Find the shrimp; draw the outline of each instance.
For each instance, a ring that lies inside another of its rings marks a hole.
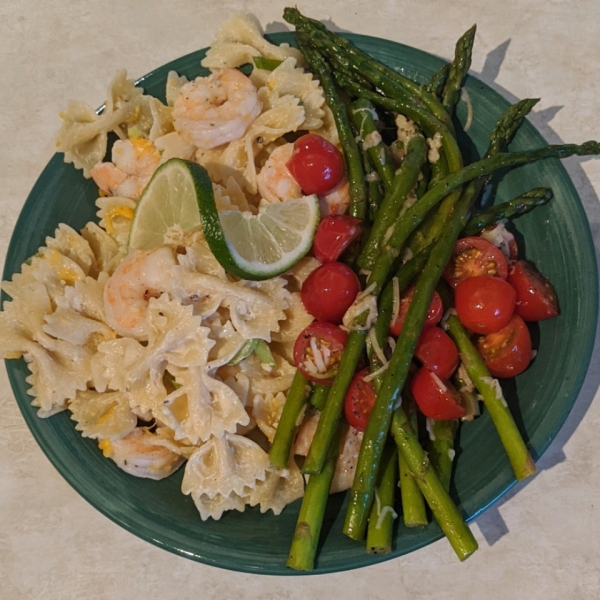
[[[283,201],[302,197],[302,191],[299,185],[287,167],[287,164],[291,159],[294,149],[294,144],[288,143],[276,148],[271,154],[260,171],[257,176],[257,183],[259,192],[266,202],[271,203],[275,203]]]
[[[361,444],[362,443],[363,433],[354,428],[349,426],[344,434],[333,477],[330,489],[330,493],[334,493],[348,489],[351,487],[353,480]],[[317,413],[306,418],[300,426],[297,433],[294,441],[293,450],[294,454],[303,456],[307,455],[317,428],[319,417]]]
[[[118,334],[142,341],[147,339],[146,321],[149,299],[153,297],[159,297],[161,293],[171,286],[174,275],[174,268],[177,264],[172,250],[167,247],[162,247],[155,250],[145,251],[135,251],[129,254],[117,268],[107,282],[104,289],[104,305],[107,322]]]
[[[117,140],[114,144],[112,150],[112,162],[97,163],[91,170],[91,176],[100,189],[107,195],[127,197],[136,200],[140,197],[143,190],[159,165],[161,158],[160,153],[153,143],[142,138],[127,140]]]
[[[271,154],[257,176],[258,190],[266,202],[271,203],[281,202],[302,197],[303,193],[301,188],[287,167],[294,150],[294,143],[287,143],[275,149]],[[319,195],[319,201],[322,217],[330,215],[344,214],[347,210],[349,205],[349,182],[345,175],[339,184],[328,193]]]
[[[169,476],[178,469],[185,459],[169,449],[155,443],[155,435],[145,428],[137,427],[127,435],[117,440],[104,439],[100,441],[99,446],[105,457],[112,459],[122,470],[134,476],[159,480]]]
[[[214,73],[207,77],[200,77],[183,85],[174,103],[173,115],[175,129],[183,140],[203,150],[208,150],[242,137],[249,126],[260,113],[262,109],[262,105],[258,97],[257,90],[249,78],[237,69],[225,69]]]
[[[349,183],[345,175],[341,182],[332,190],[326,194],[319,196],[319,201],[321,212],[321,218],[330,215],[337,215],[346,213],[350,203],[349,192]]]

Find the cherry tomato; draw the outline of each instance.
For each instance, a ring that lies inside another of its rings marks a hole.
[[[326,321],[337,324],[341,323],[344,315],[353,302],[360,289],[360,283],[355,273],[346,264],[339,262],[330,262],[322,265],[313,271],[303,283],[301,291],[301,299],[308,313],[320,321]]]
[[[476,347],[483,358],[491,374],[496,377],[504,378],[513,377],[523,372],[528,366],[531,360],[532,343],[529,331],[523,319],[515,314],[506,326],[499,331],[479,338],[476,343]]]
[[[331,323],[315,321],[302,331],[295,342],[293,352],[294,362],[299,371],[308,379],[314,382],[326,385],[331,385],[348,338],[348,333]]]
[[[458,366],[459,358],[459,354],[456,345],[447,333],[439,327],[434,326],[424,330],[420,338],[415,351],[416,358],[426,367],[437,375],[442,380],[448,379],[454,372]]]
[[[409,307],[415,292],[415,286],[411,286],[404,291],[401,295],[400,302],[400,306],[396,320],[391,325],[389,329],[390,333],[395,336],[399,336]],[[440,295],[435,290],[425,319],[424,328],[430,327],[439,323],[443,315],[443,304]]]
[[[468,237],[457,240],[453,253],[444,271],[443,276],[450,285],[455,288],[463,280],[474,276],[487,275],[506,280],[508,269],[507,260],[502,252],[489,241],[480,237]]]
[[[438,420],[450,420],[463,417],[466,413],[460,394],[450,382],[441,380],[440,378],[425,367],[421,367],[415,374],[412,379],[410,385],[410,389],[421,412],[427,417]]]
[[[336,261],[354,240],[361,234],[360,219],[346,215],[329,215],[322,220],[317,229],[313,243],[313,252],[316,258],[322,263],[331,262]]]
[[[345,418],[350,425],[360,431],[364,431],[366,426],[376,399],[376,393],[373,385],[371,381],[364,381],[364,377],[370,374],[369,368],[365,368],[355,374],[351,382],[345,397],[344,410]]]
[[[525,261],[520,260],[510,266],[507,281],[515,288],[517,298],[516,313],[526,321],[539,321],[557,316],[559,312],[558,299],[554,288],[550,282],[531,265]]]
[[[338,185],[344,174],[344,160],[340,151],[330,142],[315,134],[307,134],[296,140],[291,158],[287,165],[289,170],[298,183],[305,194],[325,194]]]
[[[489,275],[471,277],[460,282],[455,290],[455,304],[458,318],[466,328],[476,333],[489,334],[498,331],[508,324],[514,312],[517,298],[515,290],[507,281]]]

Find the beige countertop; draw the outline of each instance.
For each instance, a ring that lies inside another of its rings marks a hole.
[[[471,524],[481,550],[460,565],[445,540],[380,565],[344,573],[298,578],[250,575],[213,568],[163,551],[123,530],[90,506],[66,483],[41,452],[25,424],[15,402],[4,369],[0,372],[0,597],[8,599],[116,599],[147,598],[182,600],[189,598],[299,599],[330,597],[384,599],[414,596],[435,599],[507,599],[582,600],[600,598],[600,455],[597,432],[600,428],[600,339],[597,333],[592,363],[578,399],[563,429],[538,463],[539,473],[530,481],[518,485]],[[269,32],[283,30],[282,3],[225,1],[212,3],[172,0],[83,2],[71,0],[23,1],[0,5],[0,260],[4,259],[14,225],[28,193],[54,151],[53,136],[59,124],[58,113],[72,97],[96,106],[103,101],[107,83],[118,68],[125,68],[136,78],[160,65],[209,44],[220,22],[231,12],[245,10],[255,13]],[[541,100],[530,118],[549,142],[578,142],[600,138],[600,4],[595,0],[510,0],[503,2],[412,0],[369,2],[354,0],[323,2],[307,0],[298,6],[306,14],[329,21],[341,29],[395,40],[450,59],[456,39],[474,22],[478,25],[472,73],[511,100],[540,96]],[[598,255],[600,248],[600,160],[570,159],[563,162],[580,195],[590,221]]]

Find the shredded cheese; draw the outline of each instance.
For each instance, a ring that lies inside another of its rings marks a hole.
[[[472,102],[469,94],[467,90],[463,87],[461,90],[461,99],[465,102],[467,109],[467,115],[465,123],[463,129],[466,133],[469,130],[473,122],[473,114],[474,114]]]

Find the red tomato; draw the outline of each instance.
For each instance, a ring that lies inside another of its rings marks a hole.
[[[427,417],[438,420],[450,420],[463,417],[466,413],[460,394],[449,381],[443,381],[425,367],[421,367],[415,374],[412,379],[410,385],[410,389],[421,412]]]
[[[515,288],[517,300],[516,313],[526,321],[539,321],[557,316],[559,312],[558,299],[554,288],[550,282],[544,277],[531,265],[525,261],[519,260],[509,267],[508,281]]]
[[[295,141],[293,155],[287,165],[289,170],[298,183],[305,194],[325,194],[338,185],[344,174],[344,160],[340,151],[330,142],[315,134],[307,134]]]
[[[404,291],[401,295],[400,302],[400,306],[396,320],[391,325],[389,329],[390,333],[395,336],[399,336],[409,307],[415,292],[415,286],[411,286]],[[425,319],[424,328],[430,327],[439,323],[443,315],[443,304],[440,295],[435,290]]]
[[[485,275],[467,278],[459,283],[455,292],[455,304],[458,318],[466,328],[476,333],[485,334],[495,333],[508,324],[514,312],[517,298],[515,290],[506,280]]]
[[[315,321],[301,332],[295,343],[293,351],[295,365],[306,378],[314,382],[326,385],[331,385],[348,338],[348,333],[331,323]]]
[[[503,378],[513,377],[523,372],[528,366],[531,360],[532,345],[529,331],[523,319],[515,314],[506,326],[499,331],[479,338],[476,345],[490,372],[493,376]]]
[[[457,240],[453,253],[444,271],[443,276],[450,285],[455,288],[463,280],[474,276],[487,275],[506,280],[508,269],[507,260],[502,252],[490,242],[480,237],[468,237]]]
[[[357,276],[348,266],[340,262],[330,262],[322,265],[313,271],[304,282],[301,291],[301,299],[308,313],[320,321],[326,321],[337,324],[341,323],[344,315],[353,302],[360,289],[360,284]]]
[[[434,326],[424,330],[420,338],[415,351],[416,358],[426,367],[437,375],[441,379],[448,379],[454,372],[458,366],[459,358],[459,354],[456,345],[447,333],[439,327]]]
[[[350,425],[360,431],[364,431],[366,426],[376,399],[376,393],[373,385],[371,381],[365,382],[364,377],[370,374],[369,368],[365,368],[355,374],[351,382],[345,397],[344,410],[345,418]]]
[[[322,263],[336,261],[347,248],[361,233],[360,219],[346,215],[331,215],[324,218],[319,225],[316,232],[313,243],[313,252],[316,258]]]

